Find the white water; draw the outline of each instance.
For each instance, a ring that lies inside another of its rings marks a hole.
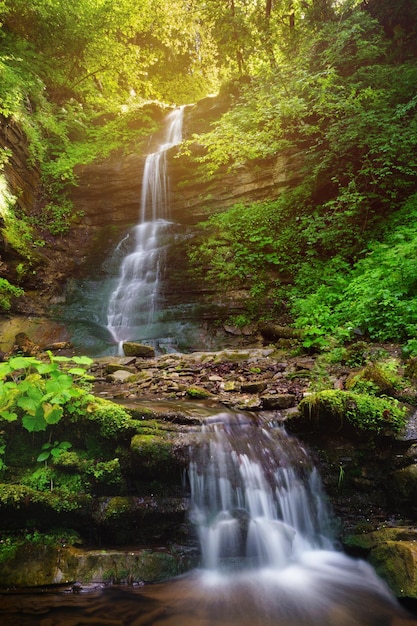
[[[190,478],[192,502],[191,519],[196,527],[201,547],[202,567],[193,584],[193,597],[204,598],[205,614],[210,615],[210,624],[228,625],[257,624],[264,626],[304,625],[309,626],[379,626],[391,624],[399,608],[389,589],[366,562],[351,558],[336,549],[331,530],[333,522],[322,488],[320,478],[306,451],[280,428],[272,428],[265,422],[258,423],[251,416],[220,414],[205,430],[203,443],[190,464]],[[183,594],[187,596],[187,584],[184,580]]]
[[[109,298],[107,313],[107,327],[117,344],[121,344],[127,340],[141,339],[149,334],[147,328],[155,322],[157,317],[161,273],[166,247],[165,237],[169,228],[169,190],[166,157],[167,151],[182,140],[183,108],[178,108],[167,116],[165,140],[155,152],[146,157],[143,173],[139,221],[129,239],[132,238],[131,248],[122,261],[119,276],[115,287]]]

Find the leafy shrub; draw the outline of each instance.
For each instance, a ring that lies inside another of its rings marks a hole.
[[[56,424],[61,420],[65,408],[68,408],[73,400],[88,396],[87,392],[76,385],[87,378],[86,370],[79,365],[91,363],[91,359],[84,357],[55,357],[49,353],[49,361],[41,361],[34,357],[13,357],[8,361],[0,364],[0,416],[4,421],[12,422],[21,417],[22,426],[30,432],[44,431],[50,425]],[[64,372],[59,363],[64,363],[69,366]]]

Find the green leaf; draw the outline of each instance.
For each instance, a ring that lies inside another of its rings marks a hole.
[[[17,420],[17,414],[13,412],[10,412],[5,410],[0,412],[0,416],[5,420],[9,422],[11,422]]]
[[[37,462],[40,462],[44,461],[48,459],[50,455],[50,451],[44,451],[39,454],[37,458]]]
[[[28,396],[24,396],[17,399],[17,405],[28,413],[32,415],[35,415],[36,411],[37,410],[39,406],[39,402],[32,398],[26,397]]]
[[[83,368],[79,368],[76,367],[69,369],[68,372],[73,375],[79,376],[83,376],[86,374],[86,370]]]
[[[26,369],[32,366],[36,366],[40,363],[37,359],[30,357],[23,357],[17,356],[19,357],[14,357],[9,360],[10,367],[14,370]]]
[[[93,362],[94,361],[90,358],[86,356],[74,356],[73,358],[72,356],[72,361],[77,364],[82,365],[91,365]]]
[[[43,411],[44,419],[48,424],[55,424],[59,422],[63,414],[63,410],[62,407],[46,403],[45,402],[42,406]]]
[[[54,379],[52,379],[47,381],[45,384],[45,389],[48,394],[52,394],[57,395],[61,393],[65,389],[72,385],[72,381],[71,379],[71,383],[67,383],[61,384],[65,381],[62,381],[58,378]]]
[[[47,423],[44,418],[43,413],[41,415],[38,411],[35,415],[25,415],[22,419],[22,423],[24,427],[30,432],[34,432],[45,431],[47,427]]]
[[[8,362],[5,362],[0,364],[0,379],[2,379],[6,377],[12,370]]]
[[[41,363],[37,368],[39,373],[43,375],[46,374],[53,372],[53,371],[57,370],[58,366],[56,364],[52,363]]]

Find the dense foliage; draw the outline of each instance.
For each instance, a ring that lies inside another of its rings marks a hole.
[[[257,204],[235,206],[227,212],[212,216],[202,233],[199,248],[191,251],[191,258],[212,281],[221,282],[226,288],[251,285],[247,319],[241,317],[242,324],[254,315],[272,316],[289,311],[305,334],[305,346],[325,346],[361,333],[375,340],[411,340],[416,332],[417,299],[414,266],[416,240],[415,221],[416,146],[417,142],[416,91],[417,67],[404,30],[399,26],[393,39],[388,39],[379,22],[361,9],[343,12],[311,32],[308,43],[301,35],[296,48],[284,53],[279,68],[264,68],[242,86],[236,104],[212,131],[198,140],[206,145],[206,154],[200,158],[209,176],[221,168],[262,167],[262,161],[281,153],[296,156],[300,183],[277,198]]]

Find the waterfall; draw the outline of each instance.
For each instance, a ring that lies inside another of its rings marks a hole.
[[[264,419],[248,415],[219,414],[204,429],[202,441],[192,456],[189,471],[192,503],[190,517],[196,528],[201,548],[202,565],[193,587],[204,608],[204,614],[210,616],[209,624],[280,626],[379,626],[391,624],[392,616],[401,612],[388,588],[368,563],[348,556],[338,550],[332,534],[333,518],[325,497],[318,472],[307,452],[297,440],[288,436],[282,428],[274,427]],[[187,595],[186,582],[176,592]]]
[[[141,339],[147,335],[147,328],[156,321],[158,311],[161,274],[166,248],[166,236],[170,225],[169,218],[169,191],[166,156],[169,149],[180,143],[182,136],[183,106],[171,112],[167,117],[165,139],[155,152],[146,157],[143,171],[139,221],[134,230],[123,243],[131,247],[122,261],[116,285],[110,296],[107,311],[107,327],[116,342],[120,344],[127,340]]]

